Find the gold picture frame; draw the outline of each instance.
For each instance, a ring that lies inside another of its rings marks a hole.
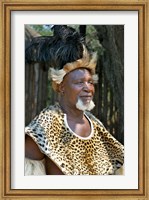
[[[0,164],[0,198],[3,199],[53,199],[57,200],[64,199],[71,199],[69,200],[78,199],[90,199],[94,200],[101,199],[123,199],[144,200],[149,198],[149,172],[148,174],[149,164],[147,155],[149,154],[149,138],[148,134],[149,114],[149,109],[147,106],[149,99],[148,87],[149,71],[148,61],[149,45],[148,37],[149,33],[148,28],[149,24],[148,22],[149,18],[148,16],[149,6],[148,2],[143,0],[137,1],[101,1],[97,0],[87,1],[75,0],[68,2],[69,1],[47,0],[2,0],[0,3],[1,16],[0,39],[0,59],[1,63],[0,72],[0,86],[1,90],[0,101],[1,108],[0,117]],[[11,56],[10,51],[11,48],[10,43],[11,43],[10,38],[11,11],[15,11],[15,10],[19,11],[46,10],[64,10],[68,11],[79,10],[87,10],[98,11],[96,10],[128,11],[133,10],[138,11],[139,21],[139,39],[138,43],[139,47],[139,70],[139,109],[139,133],[138,137],[139,145],[139,171],[138,173],[139,189],[119,190],[59,190],[43,190],[11,189],[10,185],[11,185],[11,134],[11,98],[10,94],[11,88],[11,71],[10,60]]]

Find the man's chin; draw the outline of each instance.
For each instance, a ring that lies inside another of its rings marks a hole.
[[[85,110],[91,111],[95,106],[94,102],[92,100],[88,101],[83,101],[79,99],[78,98],[78,102],[76,104],[76,108],[83,111],[87,111]]]

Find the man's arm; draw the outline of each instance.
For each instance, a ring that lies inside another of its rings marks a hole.
[[[38,145],[34,142],[32,138],[27,135],[25,137],[25,157],[31,159],[36,160],[40,160],[44,159],[44,155],[39,149]]]
[[[46,155],[45,160],[46,174],[49,175],[64,175],[62,171],[60,170],[58,166],[56,166],[56,164],[50,159],[49,159]]]
[[[26,177],[28,175],[46,175],[45,164],[44,154],[42,153],[41,152],[38,147],[36,143],[27,135],[26,134],[25,141],[25,173]]]

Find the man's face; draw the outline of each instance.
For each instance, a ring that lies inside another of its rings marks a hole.
[[[86,69],[77,69],[67,74],[64,78],[62,85],[62,87],[64,94],[65,101],[67,101],[67,104],[70,106],[76,106],[76,102],[77,104],[78,100],[81,100],[84,106],[90,103],[93,98],[94,92],[94,86],[92,76],[88,70]]]

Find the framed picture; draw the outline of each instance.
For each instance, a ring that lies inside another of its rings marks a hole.
[[[114,198],[123,199],[130,198],[143,200],[148,198],[148,181],[149,177],[148,170],[148,161],[147,157],[148,149],[148,137],[147,132],[148,120],[147,116],[148,112],[147,102],[148,98],[147,86],[148,82],[148,60],[147,56],[148,50],[147,23],[147,13],[148,3],[143,1],[127,3],[123,2],[117,3],[92,1],[92,3],[73,1],[69,3],[62,1],[49,2],[45,1],[26,1],[28,0],[14,2],[9,0],[6,2],[1,2],[2,21],[1,32],[0,61],[1,59],[1,76],[0,80],[1,84],[1,132],[0,137],[1,145],[0,149],[1,155],[1,195],[2,199],[26,199],[35,199],[40,197],[40,199],[90,199],[109,199]],[[28,176],[24,176],[24,140],[25,112],[24,93],[25,83],[25,62],[24,58],[25,38],[25,25],[29,24],[80,24],[103,25],[124,25],[124,129],[125,151],[125,173],[121,176]]]

